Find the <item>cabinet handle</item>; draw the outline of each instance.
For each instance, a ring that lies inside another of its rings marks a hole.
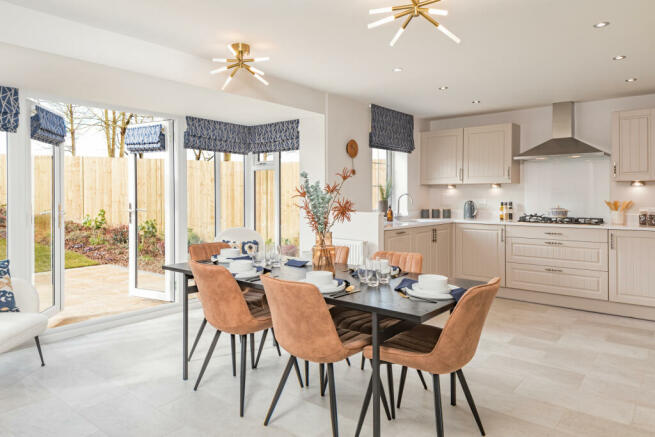
[[[436,229],[432,229],[432,242],[435,243],[437,242],[437,234]]]
[[[610,249],[613,250],[614,250],[615,246],[614,241],[614,234],[610,234]]]
[[[552,236],[559,235],[563,235],[562,233],[556,232],[545,232],[546,235],[554,235]]]
[[[617,175],[617,166],[615,161],[613,164],[613,177],[616,177]]]
[[[463,181],[463,168],[460,168],[459,171],[459,180],[462,181]]]
[[[406,233],[406,231],[398,231],[397,230],[396,235],[401,235]]]
[[[545,244],[550,245],[556,245],[561,246],[563,243],[555,241],[546,241]]]
[[[503,228],[501,228],[501,233],[500,238],[501,236],[501,242],[505,242],[505,229]]]
[[[511,179],[511,166],[508,166],[507,171],[507,178],[510,179]]]
[[[563,272],[563,271],[559,269],[547,268],[546,267],[545,271],[550,272],[556,272],[560,273]]]

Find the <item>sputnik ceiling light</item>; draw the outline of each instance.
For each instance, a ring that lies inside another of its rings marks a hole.
[[[421,16],[434,25],[439,30],[455,42],[459,44],[461,40],[440,23],[433,19],[431,15],[440,16],[447,16],[449,11],[425,7],[441,0],[427,0],[423,1],[413,0],[411,4],[374,9],[369,10],[370,15],[398,12],[394,14],[369,24],[367,28],[371,29],[393,21],[400,18],[407,17],[390,42],[390,46],[394,46],[413,18]]]
[[[235,75],[239,69],[244,69],[265,85],[269,85],[268,81],[263,78],[264,72],[249,64],[250,63],[269,61],[270,57],[258,57],[254,58],[250,57],[250,48],[249,44],[243,43],[234,43],[227,45],[234,58],[213,58],[212,61],[215,62],[227,63],[227,65],[211,71],[210,74],[217,74],[226,71],[232,70],[225,82],[222,88],[224,90]]]

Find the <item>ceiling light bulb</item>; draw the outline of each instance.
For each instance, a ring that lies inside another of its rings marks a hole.
[[[371,29],[385,24],[393,21],[394,20],[394,16],[392,15],[393,16],[389,16],[377,21],[368,24],[368,29]]]
[[[602,22],[597,23],[593,25],[593,27],[599,29],[599,28],[603,28],[609,26],[610,22],[606,21],[602,21]]]
[[[225,82],[222,88],[223,91],[228,85],[231,81],[232,80],[232,76],[228,76],[228,77]]]
[[[255,58],[254,58],[253,62],[262,62],[269,61],[270,59],[270,57],[257,57]]]
[[[441,16],[447,16],[448,14],[448,10],[430,8],[428,10],[429,14]]]
[[[390,46],[393,47],[403,33],[405,29],[402,27],[400,27],[395,35],[390,42]]]
[[[219,62],[226,63],[228,62],[226,58],[212,58],[212,62]]]
[[[265,85],[267,86],[269,85],[268,81],[267,81],[262,77],[258,74],[257,73],[253,76]]]
[[[626,78],[625,82],[632,83],[632,82],[636,82],[637,80],[637,78],[632,77],[627,79]]]
[[[632,181],[631,184],[631,186],[636,187],[640,187],[645,185],[646,184],[642,181]]]
[[[233,48],[231,44],[228,44],[227,46],[229,50],[232,54],[232,55],[236,55],[237,54],[235,50]]]
[[[210,74],[213,74],[212,75],[220,73],[227,70],[228,69],[227,66],[224,66],[217,69],[212,70],[211,69]]]
[[[250,66],[250,70],[254,71],[253,72],[263,76],[265,73],[261,70],[253,66]]]
[[[448,86],[440,86],[438,89],[442,91],[447,90],[448,88]]]
[[[399,67],[396,67],[391,71],[396,72],[402,72],[403,70],[403,69]]]
[[[436,28],[439,30],[451,39],[456,43],[459,44],[461,41],[461,39],[459,38],[442,25],[441,24]]]
[[[627,58],[627,56],[623,55],[616,55],[618,56],[614,56],[612,59],[616,61],[621,60],[623,60]]]
[[[392,7],[384,7],[386,8],[381,8],[373,9],[369,10],[369,14],[371,15],[385,13],[391,13],[392,11]]]

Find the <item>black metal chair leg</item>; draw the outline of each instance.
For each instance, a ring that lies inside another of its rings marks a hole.
[[[188,361],[190,361],[201,337],[207,322],[206,318],[203,318],[203,320],[198,331],[195,339],[188,357]]]
[[[235,334],[231,334],[231,347],[232,363],[233,377],[236,377],[236,357]]]
[[[361,366],[361,370],[364,370],[365,366],[365,358],[362,352]]]
[[[485,436],[485,432],[479,415],[472,396],[466,381],[462,370],[461,369],[456,372],[463,390],[468,403],[471,410],[473,414],[479,429],[482,436]]]
[[[320,383],[320,392],[321,396],[324,396],[325,390],[325,364],[323,363],[319,363]]]
[[[450,374],[450,379],[451,399],[451,404],[452,406],[456,406],[456,376],[454,372]]]
[[[440,384],[439,375],[435,374],[433,376],[434,407],[435,411],[437,437],[443,437],[444,435],[443,423],[442,406]]]
[[[305,386],[308,387],[309,387],[309,363],[306,359],[304,362],[305,368]]]
[[[194,387],[194,391],[197,389],[206,369],[209,362],[212,356],[217,342],[220,336],[221,331],[217,330],[211,344],[204,361],[198,378]]]
[[[240,417],[244,416],[245,393],[246,371],[247,347],[247,335],[241,335],[240,338],[241,343],[240,372]]]
[[[268,329],[267,329],[263,331],[258,350],[257,356],[254,363],[254,368],[257,368],[260,358],[262,352],[266,337],[268,333]]]
[[[417,372],[420,379],[424,388],[424,390],[428,390],[428,388],[425,380],[421,371],[417,369]]]
[[[393,374],[392,365],[389,363],[387,363],[387,373],[388,383],[389,397],[389,401],[391,412],[391,418],[395,420],[395,406],[394,393]]]
[[[36,336],[34,337],[37,348],[38,353],[40,358],[42,368],[45,365],[41,348],[40,341],[38,336]]]
[[[400,408],[402,396],[404,388],[407,371],[408,370],[406,366],[403,366],[401,372],[400,382],[398,392],[397,408]]]
[[[369,407],[372,394],[372,376],[371,376],[367,390],[365,396],[359,418],[355,435],[357,437],[359,437],[361,430],[364,421]]]
[[[347,365],[350,366],[351,366],[351,364],[349,358],[346,358]]]
[[[336,394],[335,385],[335,381],[333,369],[333,363],[328,363],[327,366],[328,375],[327,377],[329,386],[330,408],[333,436],[338,437],[338,430],[337,409]]]
[[[256,366],[255,365],[255,337],[254,333],[250,333],[249,344],[250,342],[251,367],[253,370]]]
[[[297,360],[298,359],[294,359],[294,367],[299,384],[302,389],[304,386],[302,377]]]
[[[292,368],[294,361],[295,357],[291,356],[288,361],[279,383],[275,394],[271,404],[264,422],[264,425],[267,426],[269,422],[276,405],[280,397],[287,380]]]
[[[281,351],[278,343],[275,336],[274,329],[270,327],[273,340],[274,346],[276,347],[278,354],[278,356],[281,356]]]

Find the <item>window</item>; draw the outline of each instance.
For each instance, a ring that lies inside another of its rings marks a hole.
[[[215,203],[216,198],[215,187],[216,174],[215,167],[215,153],[198,150],[186,150],[187,168],[187,229],[188,245],[213,241],[216,230]]]
[[[296,192],[296,187],[300,184],[299,167],[299,159],[300,155],[298,151],[281,152],[280,174],[281,218],[280,224],[281,228],[281,253],[288,256],[299,256],[299,247],[300,217],[300,213],[295,196]]]
[[[221,230],[237,227],[242,227],[245,225],[244,218],[244,172],[245,156],[238,154],[221,153],[219,162],[220,174],[220,215],[221,219],[219,224]]]
[[[372,209],[377,211],[378,203],[380,199],[380,189],[386,189],[387,180],[389,180],[391,176],[391,153],[384,150],[372,148],[371,150],[372,154],[372,159],[371,163],[372,167]]]

